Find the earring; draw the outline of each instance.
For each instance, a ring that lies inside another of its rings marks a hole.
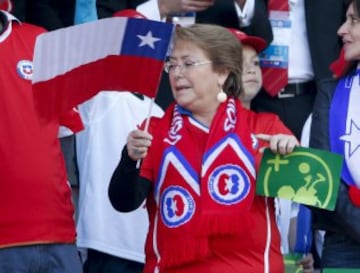
[[[225,102],[227,98],[227,95],[223,90],[222,88],[219,93],[217,95],[217,101],[221,103]]]

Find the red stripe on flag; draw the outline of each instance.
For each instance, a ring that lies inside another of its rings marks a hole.
[[[77,105],[89,99],[99,92],[104,90],[125,91],[137,92],[155,98],[163,66],[163,62],[151,58],[128,56],[120,55],[122,56],[109,56],[103,59],[87,64],[78,67],[54,78],[45,81],[34,83],[33,87],[35,106],[41,117],[47,120],[55,119],[64,114]]]

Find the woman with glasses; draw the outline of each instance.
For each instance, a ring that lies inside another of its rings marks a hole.
[[[169,74],[169,79],[175,101],[167,110],[163,118],[150,120],[149,133],[138,129],[130,133],[120,163],[114,173],[109,188],[109,197],[114,207],[121,211],[130,211],[138,207],[146,197],[150,226],[145,248],[146,256],[145,273],[155,272],[164,273],[194,273],[205,272],[209,273],[270,272],[279,273],[283,272],[283,265],[273,270],[263,265],[266,261],[257,252],[257,239],[252,230],[257,221],[250,210],[254,199],[256,165],[250,131],[248,127],[248,112],[242,107],[238,98],[242,91],[242,46],[232,33],[222,27],[211,25],[193,25],[185,28],[176,27],[173,50],[164,68]],[[284,153],[288,152],[279,139],[275,144]],[[143,160],[139,171],[135,168],[137,160]]]

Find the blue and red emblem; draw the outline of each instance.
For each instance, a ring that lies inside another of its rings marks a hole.
[[[17,63],[17,72],[20,77],[26,80],[32,80],[33,72],[33,65],[32,61],[26,60],[22,60]]]
[[[238,166],[234,165],[222,165],[214,170],[210,175],[209,180],[208,189],[210,195],[214,201],[221,204],[230,205],[238,203],[248,196],[250,189],[251,184],[249,178],[247,174],[243,169]]]
[[[177,227],[183,225],[191,219],[194,214],[195,210],[195,203],[193,198],[187,190],[179,186],[170,186],[163,192],[160,205],[160,210],[161,216],[165,225],[171,228]]]

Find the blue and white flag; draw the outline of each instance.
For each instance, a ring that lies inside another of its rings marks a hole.
[[[360,188],[360,77],[359,79],[360,71],[359,69],[355,74],[350,75],[342,79],[339,83],[335,92],[330,108],[329,124],[330,128],[330,141],[331,151],[340,154],[344,156],[344,165],[342,171],[341,177],[348,185]]]

